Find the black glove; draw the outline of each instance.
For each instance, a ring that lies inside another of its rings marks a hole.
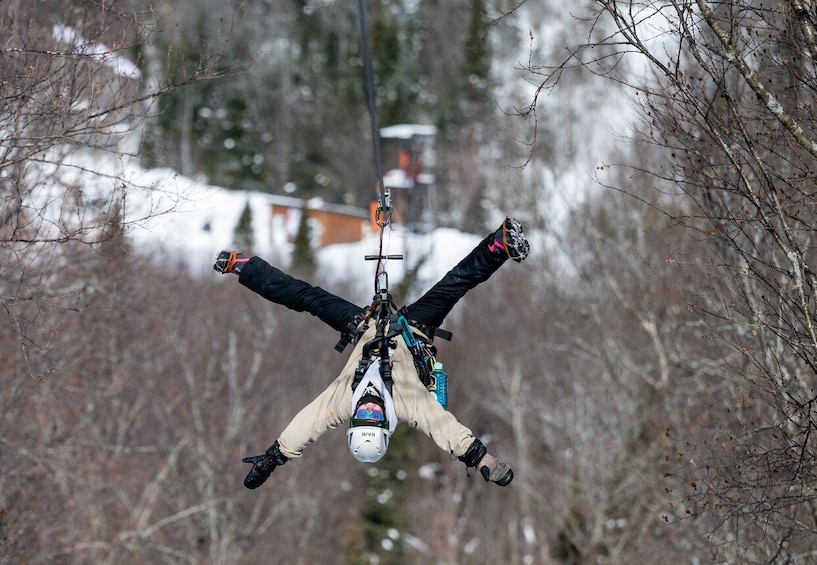
[[[243,458],[242,462],[254,465],[244,480],[244,486],[249,489],[255,489],[261,486],[269,477],[277,466],[285,464],[288,459],[280,453],[278,441],[268,448],[264,454]]]
[[[251,463],[253,467],[244,480],[244,486],[249,489],[254,489],[260,487],[269,477],[277,465],[272,459],[265,454],[243,458],[242,462],[247,463]]]

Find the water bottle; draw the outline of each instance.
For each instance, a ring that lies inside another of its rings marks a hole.
[[[437,400],[444,409],[447,409],[448,397],[448,385],[447,381],[448,377],[447,373],[443,371],[443,364],[439,362],[435,362],[433,365],[433,370],[432,375],[433,375],[436,387],[436,394]]]

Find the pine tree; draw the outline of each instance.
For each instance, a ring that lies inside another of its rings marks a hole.
[[[293,270],[305,275],[312,274],[316,266],[316,260],[314,251],[312,247],[312,229],[309,222],[309,217],[308,210],[305,204],[303,205],[300,221],[294,242],[292,262]]]
[[[254,248],[254,233],[252,221],[252,212],[249,201],[247,201],[236,226],[233,235],[234,247],[246,254],[251,254]]]

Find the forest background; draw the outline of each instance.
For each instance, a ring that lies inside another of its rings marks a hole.
[[[354,3],[269,0],[264,2],[8,0],[0,5],[2,94],[0,164],[0,388],[0,563],[806,563],[815,560],[815,298],[814,253],[815,196],[815,9],[810,1],[607,1],[543,2],[422,0],[367,3],[380,124],[422,122],[438,127],[434,224],[481,235],[506,211],[522,218],[535,240],[534,254],[521,265],[510,265],[463,300],[447,324],[455,339],[439,346],[452,380],[451,410],[516,470],[514,483],[504,490],[472,476],[416,430],[400,429],[386,458],[374,466],[360,466],[346,452],[341,430],[330,433],[256,492],[243,489],[241,457],[259,452],[344,364],[332,347],[338,337],[309,317],[274,307],[216,276],[195,276],[177,253],[139,252],[130,230],[167,210],[158,206],[132,218],[130,198],[159,191],[130,177],[128,164],[167,169],[226,188],[287,193],[353,205],[368,203],[375,180]],[[396,299],[421,292],[408,272]],[[308,248],[293,272],[314,274]]]

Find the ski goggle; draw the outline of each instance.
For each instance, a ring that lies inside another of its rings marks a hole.
[[[385,416],[380,406],[375,405],[373,406],[362,406],[357,409],[354,416],[354,419],[361,420],[378,421],[376,422],[385,421]]]

